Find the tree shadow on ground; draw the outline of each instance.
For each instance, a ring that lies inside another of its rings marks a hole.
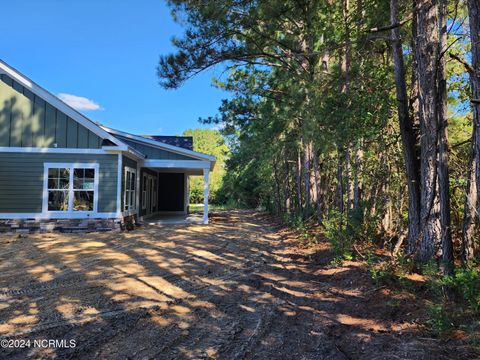
[[[75,348],[23,349],[1,349],[0,356],[11,358],[39,357],[86,358],[281,358],[334,359],[357,358],[468,358],[478,354],[461,342],[441,344],[413,322],[415,311],[412,299],[377,289],[367,277],[361,265],[352,261],[340,267],[313,266],[307,257],[298,255],[291,236],[280,230],[266,215],[247,210],[214,213],[210,225],[146,226],[132,232],[79,235],[54,234],[36,235],[18,239],[0,238],[2,249],[0,253],[0,334],[11,339],[75,339]]]

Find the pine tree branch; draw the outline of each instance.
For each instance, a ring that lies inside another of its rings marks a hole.
[[[457,61],[462,64],[470,75],[474,74],[475,72],[475,71],[471,65],[467,62],[451,52],[450,51],[449,55],[451,58]],[[474,100],[471,101],[474,102]]]
[[[400,27],[402,26],[413,18],[413,13],[412,13],[403,20],[397,23],[391,24],[387,26],[383,27],[378,27],[372,28],[368,31],[372,33],[388,31],[398,27]]]

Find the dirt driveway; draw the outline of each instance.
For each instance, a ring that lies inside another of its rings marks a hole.
[[[249,211],[233,211],[214,213],[210,225],[181,225],[157,227],[144,227],[131,232],[79,235],[47,234],[24,237],[0,237],[0,334],[11,340],[66,340],[53,347],[0,348],[0,357],[12,359],[57,357],[62,358],[137,359],[195,359],[210,358],[233,359],[388,359],[441,359],[475,355],[460,343],[441,344],[439,340],[427,336],[415,325],[414,316],[396,313],[386,305],[390,298],[373,286],[360,265],[352,262],[339,267],[327,266],[297,247],[289,233],[275,226],[265,215]]]

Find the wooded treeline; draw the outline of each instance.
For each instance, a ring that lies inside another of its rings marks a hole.
[[[352,242],[370,240],[378,236],[421,262],[437,259],[446,274],[452,273],[455,255],[468,265],[476,256],[479,244],[480,154],[480,3],[476,0],[267,0],[183,1],[171,0],[169,4],[175,19],[185,27],[184,37],[173,39],[176,53],[161,57],[158,70],[161,86],[174,89],[196,74],[214,66],[224,70],[214,84],[231,92],[231,98],[223,101],[219,114],[203,121],[220,124],[232,147],[223,188],[224,195],[251,206],[261,205],[291,221],[314,221],[338,241]]]

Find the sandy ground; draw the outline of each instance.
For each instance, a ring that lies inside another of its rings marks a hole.
[[[250,211],[214,212],[209,225],[146,226],[131,232],[70,235],[62,234],[41,234],[24,237],[0,236],[0,335],[8,340],[31,341],[30,346],[0,349],[0,357],[12,359],[36,358],[163,359],[437,359],[479,358],[479,354],[460,341],[435,339],[416,323],[418,309],[409,295],[393,294],[372,284],[361,263],[350,262],[338,267],[328,266],[330,257],[327,245],[316,249],[315,254],[299,247],[289,232],[272,223],[268,216]],[[60,347],[33,346],[33,340],[66,340]],[[75,341],[75,347],[66,345],[71,340]]]

